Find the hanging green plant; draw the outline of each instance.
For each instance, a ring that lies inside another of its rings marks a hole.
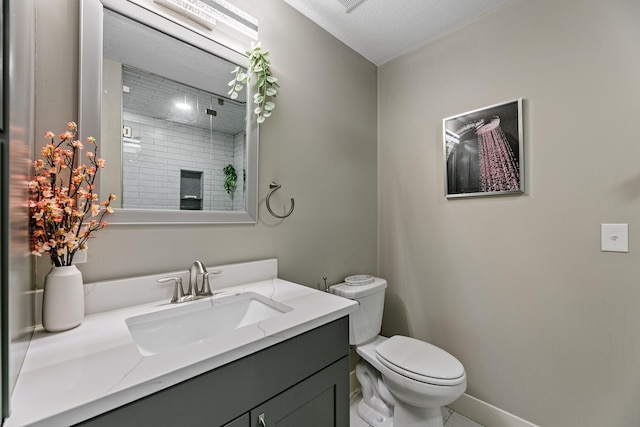
[[[232,71],[234,79],[228,83],[231,88],[228,94],[232,99],[236,99],[240,91],[251,82],[252,75],[255,75],[257,80],[255,84],[254,104],[256,105],[254,111],[257,116],[257,122],[262,123],[270,116],[275,108],[275,102],[272,100],[277,96],[279,84],[278,80],[271,71],[269,57],[269,50],[262,50],[261,43],[252,43],[251,49],[245,52],[249,57],[249,64],[248,71],[239,66]]]
[[[237,182],[237,174],[235,168],[230,164],[229,164],[223,168],[223,172],[224,172],[226,177],[224,183],[224,189],[228,195],[232,195],[236,188]]]

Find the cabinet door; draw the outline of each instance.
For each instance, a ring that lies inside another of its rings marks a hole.
[[[223,427],[249,427],[250,421],[250,415],[251,414],[247,413],[234,420],[229,423],[224,425]]]
[[[348,400],[348,376],[344,374],[348,369],[348,356],[337,362],[284,392],[251,411],[251,427],[349,427]]]

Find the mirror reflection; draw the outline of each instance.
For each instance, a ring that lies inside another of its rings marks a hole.
[[[246,94],[241,94],[240,101],[228,99],[226,95],[234,64],[105,8],[104,16],[102,84],[103,90],[101,130],[103,141],[108,141],[109,164],[103,182],[120,187],[120,208],[140,209],[230,211],[246,211],[247,138],[246,133]]]
[[[248,57],[222,43],[234,41],[218,32],[204,33],[190,22],[162,13],[150,4],[139,5],[127,0],[80,0],[80,45],[79,108],[80,138],[95,137],[100,143],[100,155],[108,161],[98,185],[100,194],[117,193],[119,203],[109,220],[109,224],[183,224],[256,223],[258,214],[258,125],[254,112],[246,101],[253,96],[251,87],[235,103],[226,97],[232,70],[238,65],[247,68]],[[171,111],[178,99],[194,108],[191,112]],[[147,91],[147,99],[134,101],[137,94]],[[160,121],[163,134],[150,123]],[[219,140],[226,142],[223,149],[216,146]],[[143,160],[154,159],[152,163],[144,165]],[[156,98],[160,106],[153,106]]]

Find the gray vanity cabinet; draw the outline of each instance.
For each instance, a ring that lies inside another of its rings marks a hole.
[[[250,415],[251,414],[247,413],[225,425],[222,427],[248,427],[250,424]]]
[[[262,427],[349,427],[349,373],[348,316],[337,320],[176,385],[86,421],[77,425],[93,427],[108,426],[161,426]]]

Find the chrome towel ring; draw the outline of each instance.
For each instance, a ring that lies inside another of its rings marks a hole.
[[[274,213],[270,206],[270,198],[273,193],[281,187],[281,185],[273,182],[269,186],[270,190],[266,198],[266,205],[267,209],[271,215],[277,218],[283,219],[291,215],[294,209],[295,203],[293,198],[291,198],[291,207],[288,213],[281,215]]]

